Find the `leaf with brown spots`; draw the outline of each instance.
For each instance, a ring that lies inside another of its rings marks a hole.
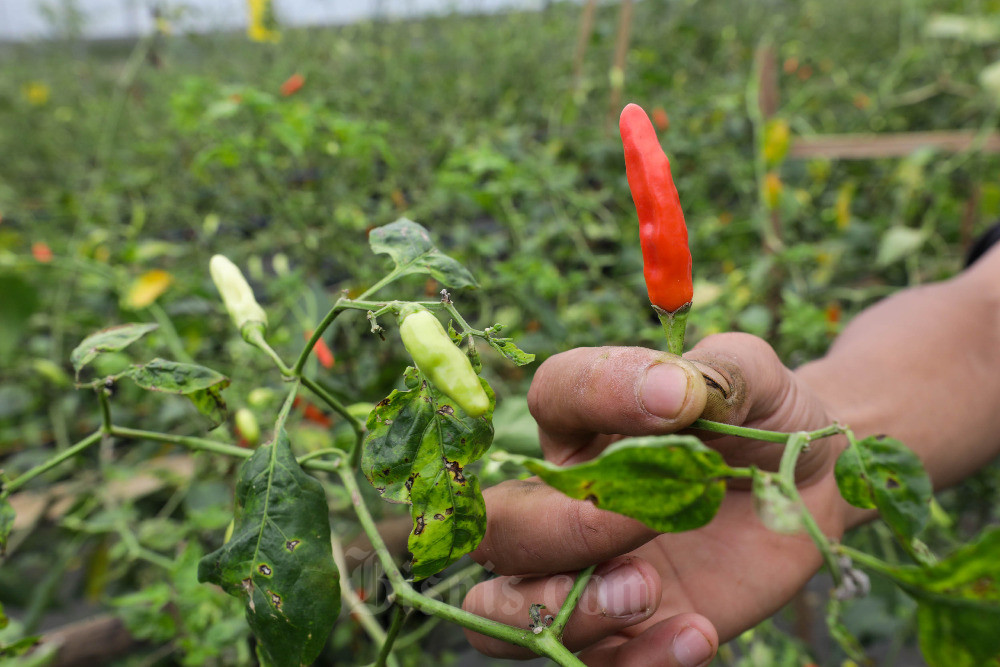
[[[876,571],[891,578],[917,601],[917,623],[921,650],[924,658],[931,667],[975,667],[998,664],[1000,660],[1000,536],[1000,528],[992,527],[980,534],[973,543],[964,545],[942,560],[932,565],[877,566]]]
[[[481,381],[490,401],[490,409],[482,416],[474,418],[467,415],[449,399],[421,378],[409,391],[395,391],[370,414],[367,424],[368,433],[362,453],[361,469],[383,498],[392,502],[409,503],[414,526],[408,545],[413,557],[413,574],[415,579],[423,579],[436,573],[476,547],[485,531],[485,508],[476,476],[465,471],[466,466],[479,459],[489,448],[493,435],[492,418],[493,394],[486,382]]]
[[[198,569],[199,581],[214,583],[245,602],[247,620],[268,660],[275,665],[293,667],[312,663],[322,650],[340,610],[339,574],[332,557],[329,517],[325,494],[321,484],[303,471],[292,455],[287,434],[281,429],[273,442],[262,446],[241,467],[236,486],[236,501],[233,536],[223,547],[202,559]]]
[[[840,455],[835,465],[835,477],[842,496],[852,505],[866,509],[878,509],[882,518],[902,541],[910,541],[923,529],[930,517],[930,502],[933,491],[931,482],[919,458],[899,440],[883,436],[873,436],[855,442]]]

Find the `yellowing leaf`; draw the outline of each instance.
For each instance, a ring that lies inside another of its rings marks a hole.
[[[772,210],[778,207],[781,200],[781,196],[783,189],[783,184],[778,174],[774,172],[770,172],[765,176],[763,188],[763,195],[764,201],[767,207]]]
[[[173,281],[172,275],[164,270],[155,269],[147,272],[135,280],[130,287],[125,298],[125,303],[129,308],[138,309],[147,307],[156,301],[156,299],[166,291]]]
[[[790,128],[788,124],[785,120],[775,118],[768,121],[764,129],[763,144],[763,152],[765,161],[769,166],[779,164],[784,158],[788,152],[790,144]]]
[[[27,102],[34,106],[43,106],[49,101],[51,90],[47,84],[37,81],[33,81],[22,86],[22,95]]]

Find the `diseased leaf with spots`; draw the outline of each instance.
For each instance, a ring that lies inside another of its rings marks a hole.
[[[328,638],[340,608],[339,573],[333,561],[328,508],[322,484],[303,471],[292,455],[287,434],[281,429],[273,442],[262,446],[242,465],[236,484],[234,530],[228,543],[199,562],[198,581],[216,583],[229,593],[244,600],[248,622],[268,660],[279,667],[310,664],[316,659]]]
[[[394,222],[374,229],[369,233],[369,243],[373,252],[380,254],[388,254],[401,274],[425,273],[430,275],[444,286],[450,288],[477,287],[477,282],[470,272],[458,262],[437,249],[432,242],[428,230],[421,225],[406,218],[402,218]]]
[[[16,516],[16,512],[7,497],[2,497],[0,500],[0,557],[6,553],[7,541],[13,529]]]
[[[476,477],[464,469],[488,450],[493,438],[492,415],[495,399],[488,383],[480,381],[490,400],[490,407],[484,415],[474,418],[467,415],[452,401],[414,371],[407,369],[409,390],[393,392],[370,413],[367,424],[368,433],[363,448],[361,469],[383,498],[392,502],[409,503],[414,526],[408,542],[413,559],[413,574],[416,579],[423,579],[439,571],[476,547],[485,532],[485,509]]]
[[[144,389],[184,395],[189,398],[201,414],[209,418],[213,428],[224,422],[227,414],[227,406],[220,392],[230,385],[230,379],[218,372],[200,365],[181,363],[159,359],[155,359],[147,364],[130,368],[122,375],[130,378]]]
[[[475,549],[485,533],[487,520],[485,504],[477,477],[471,473],[464,476],[464,484],[454,483],[454,472],[441,470],[436,473],[436,482],[414,484],[411,494],[411,515],[414,525],[408,539],[408,548],[413,557],[412,572],[414,579],[421,580],[436,574],[465,554]]]
[[[516,455],[504,455],[505,459],[518,463],[537,475],[545,482],[572,498],[592,501],[597,507],[635,518],[659,532],[677,532],[694,529],[707,524],[717,512],[725,493],[724,477],[731,471],[718,452],[709,448],[693,436],[668,435],[631,438],[620,441],[609,447],[599,456],[587,462],[564,467],[539,459]]]
[[[971,667],[996,663],[1000,658],[1000,553],[1000,527],[985,530],[973,543],[965,545],[934,565],[886,567],[879,570],[894,580],[918,602],[918,630],[921,650],[930,667]]]
[[[878,509],[881,516],[900,538],[909,541],[924,528],[929,518],[932,485],[918,457],[900,441],[882,435],[866,438],[847,448],[836,461],[835,477],[842,496],[852,505],[866,509]]]
[[[70,356],[71,362],[78,378],[81,370],[103,352],[120,351],[146,334],[158,328],[158,324],[148,323],[131,323],[102,330],[88,336],[74,349]]]

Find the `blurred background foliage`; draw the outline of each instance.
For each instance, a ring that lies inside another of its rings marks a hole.
[[[386,272],[387,261],[368,252],[367,231],[404,215],[428,227],[441,248],[470,267],[482,287],[452,295],[473,327],[501,322],[521,347],[544,358],[575,346],[613,344],[659,346],[662,333],[644,295],[636,221],[609,99],[618,5],[600,5],[578,79],[572,70],[581,6],[554,2],[539,12],[368,21],[338,28],[283,29],[281,42],[257,43],[240,34],[172,34],[167,15],[159,32],[134,43],[66,40],[0,46],[0,370],[0,455],[12,475],[97,428],[100,418],[93,396],[74,390],[68,353],[90,331],[128,321],[160,322],[161,328],[125,353],[102,356],[97,377],[156,355],[206,364],[230,376],[229,409],[249,408],[265,425],[276,412],[281,380],[233,331],[207,275],[208,257],[222,251],[244,268],[271,317],[271,342],[290,359],[340,292],[359,293]],[[957,154],[919,150],[905,157],[860,160],[792,159],[787,150],[797,137],[835,133],[993,129],[1000,98],[988,66],[1000,57],[996,1],[647,0],[636,3],[621,98],[653,112],[688,219],[697,291],[689,340],[732,329],[763,335],[791,366],[819,356],[853,313],[902,287],[953,276],[972,240],[1000,216],[1000,157],[974,148]],[[17,614],[20,633],[44,627],[53,611],[79,603],[119,609],[139,633],[170,647],[160,659],[198,664],[250,659],[234,640],[246,632],[230,602],[191,580],[190,562],[220,539],[231,503],[227,462],[198,456],[193,469],[138,497],[75,487],[19,531],[0,576],[0,600]],[[363,317],[347,315],[326,336],[336,362],[319,373],[326,386],[348,402],[378,401],[395,385],[406,362],[400,345],[372,336]],[[533,428],[522,405],[533,367],[516,369],[484,348],[484,373],[502,399],[497,426],[501,446],[531,447]],[[147,398],[123,385],[113,401],[116,422],[183,434],[205,432],[183,399]],[[994,470],[942,498],[960,519],[938,522],[943,537],[955,536],[998,518]],[[44,481],[86,480],[98,465],[106,476],[134,477],[166,448],[142,442],[63,466]],[[885,621],[859,625],[874,640],[913,634],[904,601],[872,597],[859,612]],[[769,44],[776,63],[781,102],[769,121],[757,115],[755,53]],[[339,425],[305,416],[292,439],[302,451],[330,446]],[[735,652],[810,652],[762,628]],[[441,287],[415,278],[389,297],[432,298]],[[351,652],[360,635],[346,623],[331,650]],[[144,548],[167,554],[173,569],[143,561]],[[239,439],[230,423],[210,437]]]

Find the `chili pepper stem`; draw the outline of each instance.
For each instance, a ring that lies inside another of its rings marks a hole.
[[[692,304],[689,302],[674,311],[668,311],[654,305],[652,307],[658,316],[663,327],[667,341],[668,352],[679,356],[683,353],[686,327],[688,317]]]

